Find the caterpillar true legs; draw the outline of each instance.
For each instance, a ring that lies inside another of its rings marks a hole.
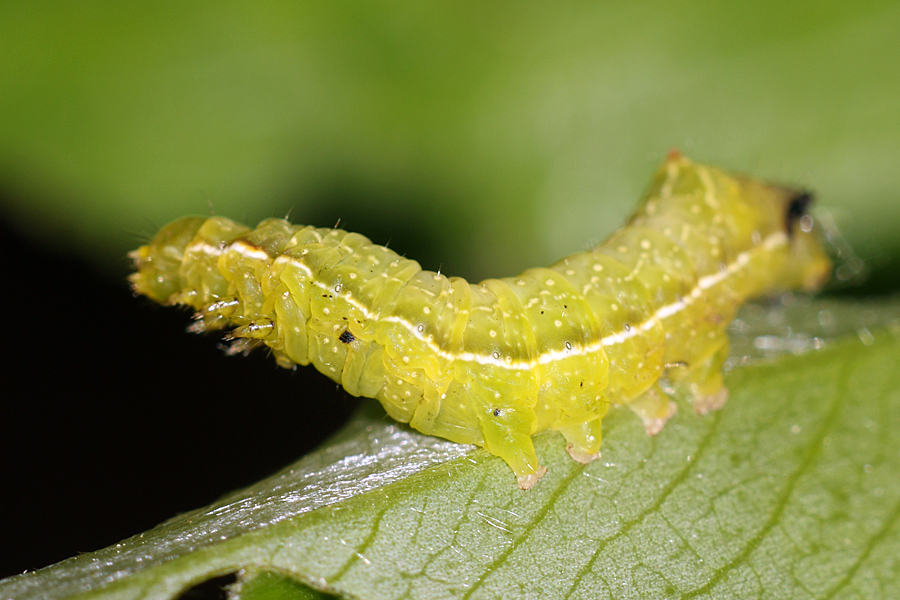
[[[548,268],[530,269],[520,276],[474,283],[433,273],[358,234],[333,229],[297,226],[280,219],[265,220],[253,230],[220,217],[187,217],[164,227],[152,241],[131,254],[138,271],[130,277],[136,292],[163,303],[187,305],[197,311],[196,330],[232,327],[236,351],[267,345],[280,365],[311,364],[354,394],[378,398],[390,416],[428,434],[484,447],[508,462],[523,488],[531,487],[543,474],[530,437],[545,428],[562,432],[572,457],[585,463],[599,456],[602,420],[611,403],[631,405],[650,433],[658,432],[675,411],[659,382],[662,377],[689,390],[700,413],[720,407],[727,397],[720,372],[728,349],[725,327],[748,297],[790,289],[817,290],[831,271],[806,208],[809,195],[700,165],[672,152],[657,173],[643,202],[628,224],[595,249],[569,257]]]

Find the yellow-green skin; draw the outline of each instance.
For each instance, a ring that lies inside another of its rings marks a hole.
[[[720,369],[728,351],[725,328],[746,298],[788,289],[817,290],[829,276],[830,265],[797,192],[732,175],[671,153],[655,176],[647,196],[627,225],[590,252],[575,254],[547,268],[531,269],[516,277],[472,283],[431,272],[358,234],[267,219],[253,230],[223,218],[188,217],[166,225],[150,243],[131,253],[138,271],[130,277],[136,291],[164,304],[185,304],[198,311],[198,330],[231,327],[240,351],[265,343],[283,367],[311,363],[354,395],[377,398],[392,417],[424,433],[485,448],[508,462],[523,489],[532,486],[546,470],[538,462],[530,436],[547,428],[563,432],[571,456],[584,463],[599,456],[602,419],[611,403],[628,405],[642,417],[649,433],[656,433],[675,410],[657,383],[661,376],[687,387],[699,412],[721,407],[727,396]]]

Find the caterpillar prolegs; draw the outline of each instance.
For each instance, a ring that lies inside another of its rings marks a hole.
[[[377,398],[391,417],[427,434],[483,447],[508,462],[523,489],[531,487],[547,470],[538,463],[530,436],[545,429],[561,431],[573,459],[586,463],[600,455],[601,421],[611,403],[630,406],[642,419],[649,434],[658,432],[675,410],[658,382],[663,377],[688,390],[699,413],[720,407],[727,398],[720,371],[729,349],[725,329],[741,303],[750,297],[791,289],[816,290],[827,280],[831,267],[807,209],[810,195],[694,163],[673,151],[655,175],[647,195],[628,224],[595,249],[570,256],[549,267],[529,269],[519,276],[473,283],[431,272],[358,234],[268,219],[252,229],[220,217],[187,217],[167,225],[148,244],[131,253],[137,271],[130,278],[135,291],[163,304],[185,304],[197,311],[196,331],[231,327],[237,351],[267,345],[282,367],[311,364],[355,395]]]

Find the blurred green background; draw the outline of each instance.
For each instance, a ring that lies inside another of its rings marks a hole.
[[[0,15],[0,217],[40,245],[82,257],[116,278],[128,269],[124,254],[169,220],[190,213],[225,215],[248,222],[288,214],[293,221],[356,230],[444,272],[474,278],[507,275],[591,246],[623,222],[667,149],[677,146],[695,159],[816,190],[851,244],[873,270],[870,288],[898,290],[895,264],[900,264],[898,159],[900,151],[900,7],[896,2],[580,3],[265,2],[261,3],[57,2],[3,3]]]

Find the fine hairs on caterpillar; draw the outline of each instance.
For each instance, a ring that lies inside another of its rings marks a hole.
[[[344,387],[351,395],[377,398],[390,416],[420,431],[456,442],[482,446],[508,463],[523,489],[531,488],[547,470],[538,461],[530,436],[547,428],[561,432],[573,459],[586,463],[600,456],[602,419],[611,404],[626,405],[641,417],[649,434],[658,433],[676,409],[659,384],[661,378],[686,390],[700,414],[723,406],[727,396],[720,370],[729,350],[725,329],[745,299],[791,289],[818,290],[830,276],[831,264],[819,242],[818,228],[806,210],[812,196],[696,163],[672,151],[654,177],[647,195],[627,225],[591,251],[574,254],[547,268],[532,268],[518,276],[475,283],[434,273],[359,234],[268,219],[252,229],[220,217],[186,217],[167,225],[147,244],[131,253],[137,272],[129,276],[135,292],[167,305],[187,305],[196,311],[195,331],[230,328],[236,352],[266,345],[283,367],[311,364]]]

